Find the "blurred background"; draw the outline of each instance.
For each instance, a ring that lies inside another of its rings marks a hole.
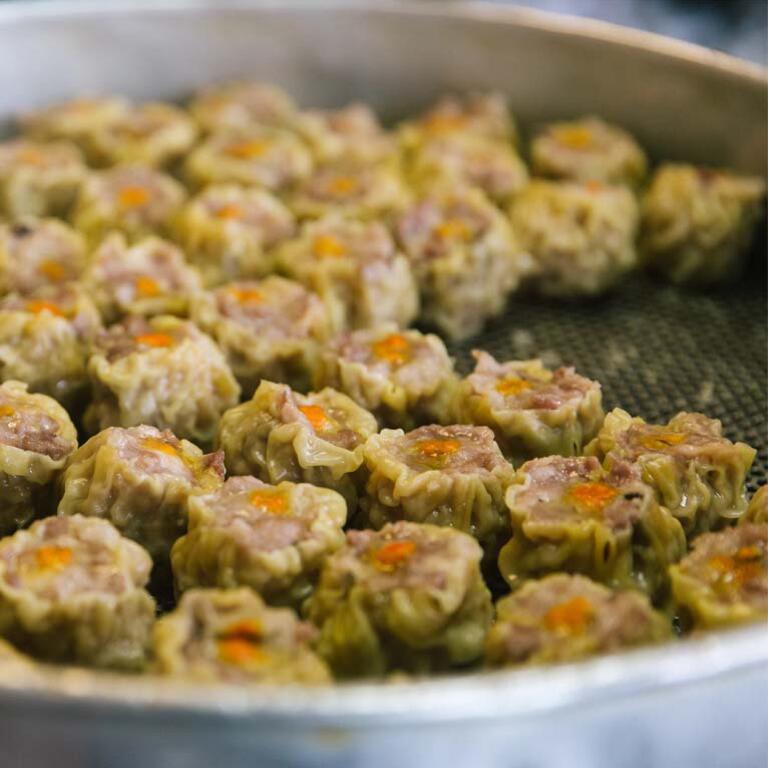
[[[517,5],[598,19],[658,33],[717,49],[764,66],[768,65],[768,0],[465,0],[469,2],[492,2],[508,5]],[[207,0],[214,7],[219,0]],[[112,0],[99,0],[105,5]],[[164,4],[175,0],[163,0]],[[379,0],[367,0],[373,4]],[[440,3],[446,0],[433,0]]]
[[[513,0],[495,0],[506,4],[517,5],[599,19],[674,37],[716,49],[764,65],[768,65],[768,0]]]

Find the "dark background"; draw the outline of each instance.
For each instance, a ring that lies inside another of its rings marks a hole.
[[[704,45],[764,65],[768,64],[768,0],[495,0],[507,4],[516,4],[546,10],[594,18],[638,28]]]
[[[585,16],[634,27],[685,40],[720,50],[768,66],[768,0],[489,0],[502,4],[514,4],[580,16]],[[208,0],[214,7],[218,0]],[[105,5],[111,0],[101,0]],[[374,4],[378,0],[367,0]]]

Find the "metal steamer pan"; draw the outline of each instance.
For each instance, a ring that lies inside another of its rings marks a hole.
[[[594,113],[626,125],[655,156],[706,162],[762,174],[766,169],[767,80],[762,69],[698,47],[608,25],[474,3],[208,2],[0,4],[0,118],[75,94],[120,93],[137,98],[177,98],[203,83],[250,75],[280,83],[305,105],[340,105],[354,98],[369,101],[388,119],[416,110],[446,90],[497,89],[506,92],[523,124],[569,115]],[[570,766],[758,766],[768,754],[768,626],[753,626],[574,665],[386,684],[347,684],[322,690],[201,687],[185,683],[66,670],[0,672],[0,767],[95,768],[324,765],[509,767]]]

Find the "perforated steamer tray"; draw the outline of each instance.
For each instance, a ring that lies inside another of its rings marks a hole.
[[[768,298],[765,269],[765,241],[762,232],[756,241],[747,272],[738,283],[709,293],[676,288],[642,275],[632,276],[617,292],[590,303],[546,300],[536,297],[514,297],[504,315],[489,323],[481,335],[451,347],[463,374],[472,369],[471,349],[484,348],[502,360],[541,356],[550,365],[572,365],[583,374],[602,382],[606,410],[618,406],[651,422],[663,423],[680,410],[701,411],[722,421],[725,434],[734,441],[743,441],[759,450],[747,482],[750,492],[768,481]]]
[[[516,113],[527,125],[567,115],[594,113],[627,126],[654,156],[717,164],[752,173],[765,172],[768,81],[762,70],[702,49],[620,28],[482,4],[278,0],[256,3],[243,0],[135,1],[130,3],[0,3],[0,118],[80,92],[122,93],[135,98],[175,98],[206,82],[252,74],[279,83],[305,105],[339,105],[356,98],[371,102],[387,119],[414,112],[445,90],[499,89],[509,94]],[[324,766],[557,768],[675,766],[754,768],[768,755],[768,626],[752,626],[573,665],[385,684],[350,684],[320,690],[201,687],[182,682],[68,670],[5,672],[0,678],[0,768],[122,768],[315,765]],[[763,482],[766,472],[766,274],[758,267],[743,282],[718,294],[684,293],[637,276],[611,297],[589,304],[563,304],[520,297],[482,335],[452,350],[466,372],[471,346],[484,347],[501,358],[542,355],[548,363],[569,363],[603,383],[606,407],[619,405],[650,420],[664,420],[679,409],[700,409],[723,420],[727,435],[761,448],[750,483]],[[765,264],[764,236],[752,261]]]

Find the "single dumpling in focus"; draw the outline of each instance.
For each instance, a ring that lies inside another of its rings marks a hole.
[[[28,524],[34,517],[48,514],[53,510],[52,484],[77,446],[77,432],[66,411],[54,400],[44,395],[28,393],[25,383],[8,381],[0,385],[0,536],[7,535]]]
[[[727,171],[680,164],[665,164],[657,169],[642,200],[642,222],[640,249],[642,262],[674,283],[707,286],[734,279],[740,274],[744,256],[753,238],[755,226],[763,214],[766,187],[763,179],[738,175]]]
[[[742,525],[714,533],[703,534],[694,540],[691,551],[680,563],[670,569],[673,595],[684,619],[692,622],[694,627],[703,629],[733,625],[751,621],[768,621],[768,523]]]
[[[27,294],[46,287],[57,287],[80,278],[87,262],[85,239],[67,224],[56,219],[24,218],[12,225],[0,223],[0,295],[13,292]]]
[[[315,375],[321,345],[330,335],[329,320],[324,304],[318,296],[298,283],[278,276],[271,276],[259,281],[241,281],[227,284],[194,298],[192,306],[192,319],[214,338],[227,359],[242,388],[244,396],[249,397],[262,379],[286,383],[298,390],[306,391]]]
[[[610,184],[624,184],[634,187],[639,186],[647,172],[647,160],[643,151],[634,138],[625,130],[595,117],[586,117],[575,120],[553,123],[544,127],[531,141],[531,161],[533,173],[538,176],[582,182],[594,181]]]
[[[638,264],[635,241],[639,217],[637,202],[632,192],[624,186],[611,186],[595,181],[583,182],[534,180],[514,200],[510,210],[512,226],[522,248],[533,257],[536,273],[534,285],[541,294],[552,296],[593,296],[607,291]]]
[[[263,277],[274,270],[271,249],[295,234],[295,221],[292,213],[278,198],[264,190],[229,184],[208,186],[184,207],[176,224],[176,238],[184,250],[190,263],[198,268],[207,287],[219,285],[231,281]]]
[[[92,255],[82,281],[97,304],[105,323],[112,323],[127,315],[140,315],[148,317],[162,314],[184,316],[188,314],[191,296],[202,290],[200,275],[187,264],[183,252],[173,244],[158,237],[150,236],[129,247],[124,235],[116,231],[105,239]]]
[[[176,591],[181,593],[195,587],[217,587],[229,589],[240,586],[252,587],[268,604],[289,606],[299,609],[312,590],[323,562],[332,553],[344,545],[345,539],[342,528],[347,517],[344,499],[333,491],[307,484],[281,483],[273,487],[253,477],[231,477],[219,488],[208,494],[191,497],[189,501],[189,532],[174,544],[171,556]]]
[[[537,581],[529,581],[514,593],[501,599],[496,605],[497,618],[488,635],[485,652],[486,665],[493,668],[571,662],[601,654],[613,653],[644,645],[655,644],[672,639],[672,628],[668,620],[652,608],[646,596],[633,590],[613,591],[580,575],[554,574]]]
[[[489,428],[458,425],[443,426],[428,425],[405,433],[401,430],[385,430],[369,439],[364,449],[367,478],[365,494],[360,501],[360,525],[378,529],[391,522],[402,520],[439,525],[463,531],[477,538],[485,550],[489,570],[493,572],[499,547],[509,536],[510,528],[504,496],[515,475],[513,468],[504,458]]]
[[[313,290],[324,301],[335,332],[373,327],[385,323],[392,323],[405,328],[416,318],[419,304],[418,288],[408,259],[398,251],[386,227],[379,222],[369,222],[330,215],[318,221],[306,223],[297,238],[287,241],[276,251],[275,258],[278,270]]]
[[[451,339],[462,339],[480,331],[485,321],[501,312],[509,296],[532,271],[533,265],[531,258],[519,244],[506,218],[478,189],[450,188],[432,191],[408,209],[397,221],[396,232],[399,243],[411,262],[421,293],[421,316],[424,321],[435,326]]]
[[[653,488],[660,503],[679,519],[689,537],[723,525],[738,518],[746,508],[745,480],[756,454],[756,450],[741,442],[734,443],[723,436],[721,422],[699,413],[680,412],[665,424],[649,424],[617,408],[608,414],[598,435],[586,448],[586,454],[599,457],[608,470],[616,463],[630,462],[640,468],[643,480]]]
[[[27,216],[62,216],[66,215],[87,172],[81,153],[74,145],[66,142],[42,143],[20,138],[0,142],[0,213],[12,220]]]
[[[540,360],[497,362],[488,352],[474,350],[476,365],[474,371],[462,381],[457,394],[457,411],[459,421],[491,427],[504,454],[516,463],[533,458],[556,454],[564,456],[580,455],[584,446],[597,434],[604,418],[600,383],[581,376],[572,368],[562,367],[552,371],[543,366]]]
[[[400,331],[394,325],[383,325],[373,329],[342,334],[326,347],[321,357],[315,383],[316,388],[329,386],[346,394],[363,407],[374,414],[382,425],[407,428],[426,423],[451,423],[453,412],[455,391],[458,379],[443,341],[433,334],[423,334],[415,330]]]
[[[306,395],[292,391],[289,386],[264,380],[260,384],[252,399],[226,412],[220,422],[217,444],[224,452],[227,470],[234,475],[253,475],[271,483],[289,481],[310,483],[338,491],[347,501],[351,511],[355,509],[362,481],[358,471],[363,462],[363,447],[367,439],[378,430],[375,417],[344,394],[328,388]]]
[[[79,414],[84,405],[89,388],[87,365],[91,344],[102,328],[99,312],[84,288],[79,283],[68,283],[57,287],[41,288],[26,295],[10,294],[0,300],[0,381],[13,379],[25,382],[31,391],[47,394],[60,402],[74,414]]]
[[[0,634],[38,658],[48,661],[125,670],[140,670],[145,664],[155,612],[155,602],[145,589],[152,564],[150,557],[139,545],[125,538],[106,520],[75,517],[49,517],[0,541]]]
[[[481,548],[471,536],[452,529],[400,521],[377,532],[352,530],[347,533],[347,545],[326,559],[317,588],[307,605],[307,617],[321,629],[316,649],[339,677],[379,676],[398,671],[420,673],[440,671],[469,665],[482,655],[484,639],[493,615],[490,595],[480,573]]]
[[[250,589],[193,589],[182,596],[176,609],[159,620],[154,629],[155,672],[203,683],[259,684],[284,686],[292,684],[315,685],[330,683],[331,679],[327,666],[310,648],[317,631],[309,624],[299,621],[290,609],[268,607],[259,596]]]
[[[626,463],[616,462],[608,473],[594,457],[566,457],[553,456],[529,461],[518,470],[515,481],[505,494],[513,534],[499,555],[499,568],[503,577],[515,589],[525,580],[557,571],[581,573],[614,588],[636,588],[659,600],[664,599],[667,586],[666,568],[684,555],[686,550],[685,534],[679,522],[657,503],[652,488],[642,482],[638,468]]]
[[[211,338],[203,333],[194,324],[165,315],[147,319],[137,316],[130,316],[97,336],[88,364],[93,396],[84,418],[85,429],[93,433],[111,426],[129,427],[145,424],[173,431],[178,437],[189,439],[203,446],[209,445],[215,436],[221,414],[238,403],[240,389],[222,353]]]
[[[90,173],[82,184],[72,216],[72,224],[95,246],[112,230],[120,231],[132,242],[154,235],[168,237],[172,232],[172,224],[186,197],[185,189],[172,177],[148,167],[139,165],[127,165]]]
[[[59,481],[58,515],[80,515],[107,519],[125,536],[141,544],[156,561],[167,562],[171,548],[187,527],[187,502],[192,495],[211,492],[222,484],[224,476],[223,455],[219,453],[204,455],[198,447],[185,440],[179,440],[172,432],[144,425],[130,428],[108,428],[91,438],[72,455]]]

